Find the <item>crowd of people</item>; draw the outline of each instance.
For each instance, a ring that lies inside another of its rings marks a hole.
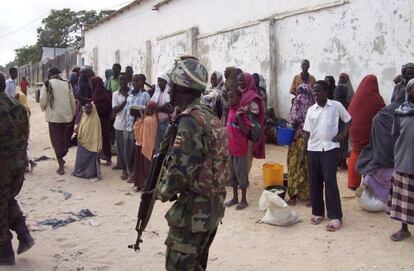
[[[342,225],[342,211],[336,175],[338,169],[348,170],[348,188],[355,191],[358,197],[367,189],[377,199],[388,205],[387,211],[391,217],[402,223],[402,229],[391,236],[392,241],[402,241],[411,235],[406,224],[413,224],[414,216],[414,190],[413,179],[414,167],[411,158],[414,148],[412,143],[413,133],[412,125],[414,80],[414,63],[403,64],[401,74],[394,79],[395,85],[390,103],[387,107],[380,93],[377,76],[370,74],[364,77],[354,93],[348,74],[340,73],[337,86],[333,76],[329,75],[318,81],[308,72],[310,65],[308,59],[301,63],[302,72],[294,77],[290,91],[294,95],[289,120],[295,130],[294,138],[289,147],[287,163],[288,167],[288,184],[289,204],[294,205],[300,200],[312,207],[311,224],[320,224],[325,217],[325,202],[329,222],[326,230],[337,231]]]
[[[120,63],[105,71],[105,80],[96,75],[91,66],[75,67],[66,82],[57,68],[49,68],[48,77],[40,93],[40,106],[48,123],[50,139],[58,162],[57,174],[66,175],[65,157],[70,147],[77,145],[76,160],[72,176],[101,181],[101,165],[112,166],[112,153],[116,153],[116,163],[111,169],[121,171],[120,179],[130,183],[136,192],[143,190],[146,184],[152,159],[166,139],[166,131],[173,121],[178,123],[178,131],[172,145],[172,156],[157,189],[157,198],[163,201],[170,200],[178,193],[180,197],[166,216],[170,226],[170,232],[166,242],[169,251],[166,266],[182,260],[197,265],[204,271],[207,263],[208,250],[224,212],[224,207],[242,210],[248,206],[247,192],[253,159],[265,159],[265,137],[267,101],[266,84],[262,74],[243,72],[239,67],[226,67],[224,73],[214,71],[209,78],[206,68],[194,56],[176,59],[175,66],[166,74],[159,74],[155,85],[148,85],[145,74],[135,74],[129,65],[123,73]],[[302,73],[294,76],[289,92],[293,97],[288,121],[296,131],[288,150],[287,163],[289,205],[295,205],[299,200],[312,208],[311,224],[319,224],[325,219],[325,207],[329,222],[325,229],[336,232],[342,226],[343,214],[337,180],[337,170],[348,170],[348,187],[359,194],[369,188],[375,197],[388,204],[389,215],[402,223],[402,228],[390,237],[394,241],[404,240],[410,236],[407,224],[414,224],[414,165],[411,161],[414,151],[414,64],[410,63],[403,66],[401,74],[396,79],[391,104],[387,106],[380,94],[376,75],[364,76],[355,93],[348,74],[340,73],[337,86],[334,76],[328,75],[321,81],[309,73],[310,62],[304,59],[301,64]],[[0,77],[1,114],[12,123],[17,123],[10,109],[19,101],[23,106],[26,117],[13,135],[16,139],[12,154],[23,158],[24,164],[29,160],[27,155],[28,121],[30,114],[26,99],[27,81],[23,79],[20,84],[21,93],[16,93],[17,70],[12,67],[8,81]],[[19,175],[8,174],[0,185],[16,191],[2,198],[0,248],[9,253],[0,255],[0,264],[14,261],[9,229],[14,229],[9,218],[4,215],[7,208],[15,209],[21,232],[21,253],[35,244],[24,225],[24,218],[14,198],[21,188],[9,188],[15,177],[22,182],[23,176],[19,170]],[[200,224],[202,229],[188,228],[195,239],[182,239],[177,227],[189,223],[186,218],[208,210],[215,214]],[[222,180],[233,188],[232,198],[224,203]],[[188,203],[193,209],[191,213],[178,215]],[[1,138],[0,152],[12,150]],[[220,156],[225,146],[226,161],[214,159],[214,155]],[[203,249],[195,259],[191,246]],[[206,160],[214,172],[203,172]],[[188,242],[192,245],[184,251],[181,242]],[[207,141],[218,149],[206,149]],[[226,128],[225,139],[219,126]],[[200,179],[206,178],[205,184],[197,180],[200,171]],[[219,172],[219,180],[211,180]]]

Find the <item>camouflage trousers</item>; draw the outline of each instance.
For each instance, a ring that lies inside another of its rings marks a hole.
[[[184,228],[170,227],[168,235],[165,243],[167,247],[166,262],[166,271],[201,271],[206,270],[208,258],[209,249],[215,237],[217,229],[210,231],[193,233]]]
[[[0,153],[2,164],[0,168],[0,243],[9,241],[13,238],[10,230],[16,230],[20,225],[25,224],[25,218],[15,198],[20,191],[23,184],[26,161],[26,152],[11,153],[1,152]]]

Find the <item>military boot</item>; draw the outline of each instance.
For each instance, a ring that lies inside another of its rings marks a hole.
[[[11,240],[9,241],[1,242],[0,245],[0,266],[9,265],[14,265],[15,263],[15,257],[13,249]]]
[[[23,253],[30,249],[35,243],[24,221],[16,225],[15,229],[19,243],[18,247],[17,252],[18,255]]]

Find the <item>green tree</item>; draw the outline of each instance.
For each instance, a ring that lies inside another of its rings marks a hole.
[[[42,26],[37,29],[38,37],[38,43],[40,47],[56,47],[65,48],[69,47],[76,48],[79,44],[81,37],[81,33],[84,29],[100,20],[104,17],[107,16],[113,12],[112,10],[105,10],[98,12],[94,10],[87,11],[83,10],[76,12],[69,9],[63,9],[61,10],[52,10],[48,16],[42,20]]]
[[[20,66],[24,65],[30,62],[38,62],[40,58],[40,54],[41,52],[40,47],[36,44],[34,45],[26,46],[15,50],[16,56],[14,61],[15,65]]]
[[[57,10],[52,9],[48,16],[42,20],[41,25],[37,30],[37,43],[34,45],[30,45],[15,49],[16,55],[15,59],[7,64],[5,68],[13,66],[20,66],[31,62],[35,62],[39,61],[41,51],[41,47],[68,48],[76,48],[79,46],[82,31],[94,24],[101,19],[111,14],[114,10],[103,10],[98,12],[94,10],[86,11],[87,10],[73,11],[68,8],[65,9]]]
[[[52,9],[50,13],[47,17],[42,20],[42,26],[37,29],[37,34],[38,40],[37,42],[40,47],[51,47],[64,48],[68,47],[72,45],[76,39],[74,35],[77,29],[77,13],[69,9],[55,10]]]

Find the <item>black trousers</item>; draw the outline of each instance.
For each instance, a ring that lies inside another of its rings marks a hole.
[[[325,197],[327,213],[327,217],[330,219],[342,219],[343,214],[342,213],[341,203],[339,191],[337,183],[337,170],[339,153],[339,149],[337,148],[329,151],[320,152],[308,151],[310,188],[312,209],[312,214],[316,216],[324,216],[325,212],[324,199],[323,193],[325,187]]]

